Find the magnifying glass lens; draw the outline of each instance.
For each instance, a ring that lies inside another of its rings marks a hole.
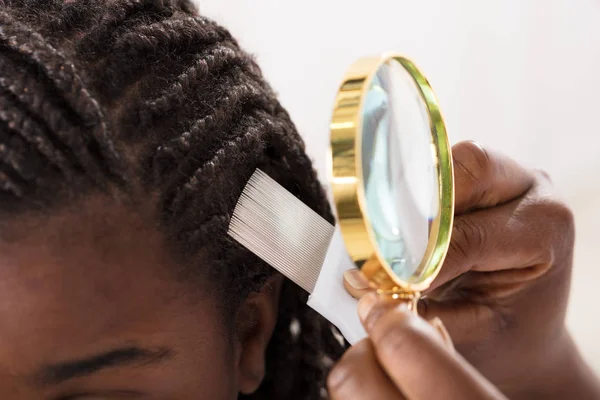
[[[433,221],[439,213],[440,203],[436,150],[430,120],[425,101],[414,79],[398,61],[390,59],[379,67],[371,82],[364,100],[362,124],[362,171],[367,215],[371,223],[372,235],[378,246],[379,256],[384,258],[398,278],[409,282],[420,276],[419,266],[427,250]]]

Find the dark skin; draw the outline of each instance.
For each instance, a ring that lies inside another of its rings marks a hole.
[[[346,286],[355,297],[367,296],[361,300],[361,316],[371,338],[349,350],[333,372],[328,385],[334,399],[357,400],[376,398],[420,400],[431,399],[504,399],[503,395],[483,378],[482,374],[511,399],[600,399],[600,388],[593,374],[581,358],[565,326],[574,244],[574,226],[571,211],[553,195],[550,182],[545,174],[527,170],[510,159],[471,143],[461,143],[453,148],[456,189],[456,216],[451,245],[442,270],[418,308],[424,319],[439,318],[445,325],[460,355],[439,344],[441,340],[433,328],[394,302],[369,294],[368,283],[356,271],[347,277]],[[479,371],[475,371],[465,359]]]
[[[0,344],[0,398],[17,400],[62,399],[236,399],[239,392],[253,392],[263,379],[265,348],[275,325],[279,279],[271,280],[261,293],[252,294],[241,307],[234,333],[225,321],[209,284],[199,279],[192,284],[178,281],[173,272],[178,269],[165,247],[163,237],[145,221],[152,221],[144,211],[136,211],[107,200],[95,199],[81,205],[76,213],[67,212],[42,220],[21,221],[22,225],[12,233],[12,240],[0,243]]]
[[[207,280],[179,281],[175,272],[180,268],[166,248],[164,238],[150,221],[157,220],[149,208],[127,207],[102,198],[87,200],[68,211],[42,219],[25,217],[3,231],[0,249],[0,349],[0,398],[20,400],[35,399],[235,399],[239,393],[250,393],[256,389],[264,377],[264,353],[275,323],[280,279],[272,279],[261,292],[250,295],[239,309],[232,333],[219,310],[218,299]],[[370,337],[348,351],[330,375],[329,388],[333,399],[503,399],[503,395],[466,361],[470,362],[511,398],[593,398],[597,393],[590,372],[578,356],[564,327],[573,240],[571,212],[549,195],[546,177],[533,174],[505,158],[482,150],[471,143],[454,147],[457,191],[457,221],[447,261],[421,312],[427,320],[437,316],[444,322],[462,358],[439,334],[440,325],[431,326],[398,304],[374,297],[357,286],[354,295],[362,298],[359,311]]]
[[[430,324],[396,301],[387,299],[383,300],[377,295],[371,293],[362,298],[359,304],[359,313],[370,338],[359,343],[347,352],[329,376],[328,385],[332,400],[363,399],[384,399],[388,400],[435,399],[460,400],[465,399],[488,400],[506,400],[505,396],[452,349],[451,343],[441,335],[439,324]]]

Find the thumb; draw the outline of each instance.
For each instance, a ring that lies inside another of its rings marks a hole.
[[[440,399],[477,399],[496,400],[505,399],[500,392],[459,355],[447,347],[440,339],[438,331],[407,308],[404,304],[391,302],[375,294],[368,294],[361,299],[359,305],[359,314],[372,342],[378,359],[386,373],[407,398],[413,400]]]

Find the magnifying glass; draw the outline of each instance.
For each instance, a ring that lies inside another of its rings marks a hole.
[[[332,195],[338,222],[335,227],[258,168],[248,182],[235,208],[229,230],[231,236],[310,294],[307,304],[337,327],[350,343],[355,343],[365,337],[366,333],[356,312],[356,302],[344,288],[342,276],[355,264],[378,292],[406,302],[416,312],[418,299],[438,274],[449,246],[454,212],[453,164],[445,127],[433,90],[422,73],[409,59],[396,54],[385,54],[380,57],[359,59],[349,70],[337,94],[331,125],[330,171]]]
[[[439,272],[449,246],[454,214],[454,189],[452,156],[446,130],[434,92],[425,77],[412,61],[400,55],[390,53],[378,57],[362,58],[353,64],[346,75],[338,93],[330,126],[331,142],[330,152],[331,186],[338,222],[347,250],[355,264],[377,290],[381,293],[408,300],[414,310],[421,292],[426,290]]]

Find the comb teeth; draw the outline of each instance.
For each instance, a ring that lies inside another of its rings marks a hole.
[[[312,293],[323,264],[334,230],[332,225],[262,171],[257,169],[248,182],[235,207],[228,231],[229,235],[264,261],[311,294]]]

